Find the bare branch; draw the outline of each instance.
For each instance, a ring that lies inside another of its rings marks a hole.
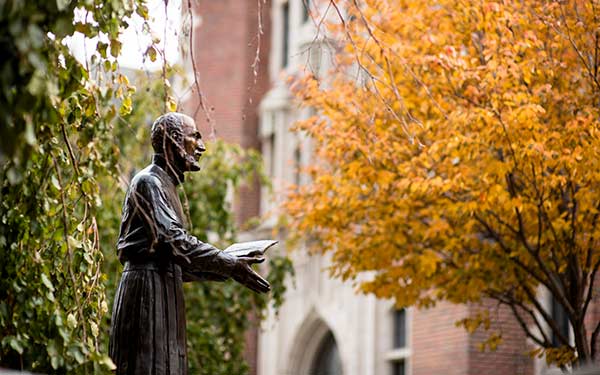
[[[76,278],[73,269],[73,253],[68,236],[69,236],[69,230],[67,209],[65,195],[64,197],[65,188],[59,166],[53,155],[52,160],[59,184],[60,190],[60,196],[62,211],[63,239],[67,249],[67,255],[69,264],[68,269],[70,279],[74,286],[77,285]],[[79,294],[76,290],[73,294],[76,302],[79,318],[84,320],[84,316]],[[86,324],[82,324],[83,330],[83,341],[87,342],[87,333]]]
[[[592,270],[589,276],[589,283],[587,293],[583,307],[581,312],[582,316],[581,315],[582,319],[584,317],[586,313],[590,303],[593,297],[595,281],[596,276],[597,272],[600,267],[600,258],[594,265]]]
[[[503,294],[492,292],[487,293],[491,296],[490,297],[499,301],[502,303],[511,307],[511,309],[518,307],[529,315],[542,337],[541,341],[542,341],[546,344],[539,344],[545,347],[550,347],[552,346],[550,338],[547,335],[544,328],[538,318],[538,317],[532,309],[528,307],[521,301],[514,297],[507,294],[508,293]],[[529,330],[529,327],[526,328]]]
[[[540,303],[537,298],[536,294],[531,291],[524,283],[523,280],[520,280],[522,285],[520,287],[524,290],[528,297],[530,301],[543,318],[547,325],[550,327],[557,338],[563,345],[571,347],[569,341],[568,337],[564,336],[556,322],[551,315],[548,314],[544,308]],[[571,321],[575,321],[572,318]]]
[[[510,308],[522,329],[524,333],[536,343],[544,348],[548,347],[548,342],[546,338],[540,339],[536,336],[533,333],[529,328],[522,316],[518,312],[517,307],[513,304],[508,304]],[[542,332],[544,331],[539,331]]]
[[[196,118],[200,109],[202,109],[205,115],[206,120],[211,129],[211,137],[214,137],[215,131],[214,124],[212,120],[209,112],[206,106],[205,99],[199,84],[198,75],[195,58],[194,49],[193,37],[194,33],[194,25],[193,10],[191,0],[187,0],[187,7],[188,15],[190,22],[189,51],[192,64],[192,69],[194,77],[194,85],[196,89],[198,97],[199,103],[195,110],[194,115],[191,117]]]

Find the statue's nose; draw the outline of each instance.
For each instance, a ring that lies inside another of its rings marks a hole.
[[[197,144],[197,148],[202,152],[205,152],[206,150],[205,146],[202,140],[198,140]]]

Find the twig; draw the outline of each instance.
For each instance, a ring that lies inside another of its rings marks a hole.
[[[190,20],[190,31],[189,42],[190,56],[192,64],[192,69],[194,77],[194,86],[196,87],[199,103],[194,112],[193,118],[196,118],[200,109],[202,109],[205,115],[205,118],[211,130],[211,134],[210,135],[211,139],[215,137],[216,133],[214,123],[206,106],[205,99],[199,84],[198,75],[195,58],[194,49],[193,39],[194,31],[194,21],[193,16],[192,5],[191,0],[187,0],[188,11],[188,15]]]
[[[63,237],[67,250],[69,265],[69,275],[74,288],[76,288],[76,278],[73,271],[73,250],[70,245],[68,238],[69,227],[68,224],[68,217],[66,209],[66,203],[64,195],[64,187],[62,177],[56,159],[52,155],[52,160],[59,184],[62,210]],[[86,323],[87,323],[83,314],[82,307],[78,292],[76,289],[73,294],[75,299],[79,316],[82,322],[83,332],[83,342],[87,342],[87,334]]]

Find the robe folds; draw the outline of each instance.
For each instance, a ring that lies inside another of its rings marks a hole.
[[[167,172],[168,167],[161,155],[155,155],[152,164],[137,174],[132,180],[125,198],[122,220],[117,248],[120,261],[125,265],[115,296],[112,313],[109,354],[117,367],[116,374],[131,375],[187,375],[187,362],[185,320],[185,310],[182,282],[187,281],[224,280],[231,276],[236,261],[233,257],[208,244],[202,242],[186,232],[183,212],[176,188],[183,176]]]

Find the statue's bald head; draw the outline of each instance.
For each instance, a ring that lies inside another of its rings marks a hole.
[[[200,132],[197,129],[194,120],[190,117],[184,114],[175,112],[171,112],[158,117],[152,125],[151,136],[151,140],[155,153],[160,154],[167,163],[169,168],[179,173],[196,171],[200,170],[199,159],[206,149],[202,141]]]
[[[171,144],[177,146],[182,146],[184,137],[184,126],[195,126],[194,120],[190,117],[184,114],[176,112],[169,112],[157,118],[152,125],[151,134],[152,147],[156,153],[163,154],[170,143]]]

